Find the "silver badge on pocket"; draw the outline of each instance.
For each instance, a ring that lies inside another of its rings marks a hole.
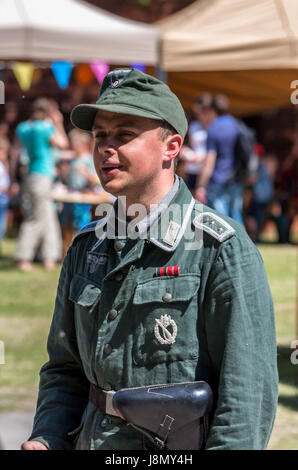
[[[175,322],[171,317],[170,315],[164,314],[166,315],[161,315],[161,319],[155,319],[156,323],[154,329],[154,333],[157,340],[162,344],[173,344],[175,341],[177,334],[177,326]],[[170,330],[167,328],[170,327]]]
[[[90,273],[94,273],[97,269],[99,265],[103,265],[107,262],[108,256],[107,254],[100,253],[96,253],[88,252],[87,255],[87,262],[89,266],[89,271]]]

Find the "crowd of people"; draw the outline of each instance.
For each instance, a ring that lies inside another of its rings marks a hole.
[[[101,192],[100,183],[93,167],[92,154],[92,136],[77,129],[70,129],[54,99],[38,98],[33,103],[29,119],[20,120],[17,107],[12,103],[5,104],[5,112],[0,121],[0,244],[7,230],[17,231],[18,237],[14,258],[17,266],[24,271],[31,270],[33,260],[39,257],[50,271],[65,255],[67,246],[75,232],[92,219],[92,208],[90,204],[66,202],[62,204],[54,203],[51,196],[53,185],[77,192]],[[229,113],[229,102],[226,96],[204,93],[197,96],[193,104],[187,137],[180,153],[177,172],[183,178],[195,198],[222,213],[231,217],[244,226],[254,242],[261,242],[265,222],[271,221],[275,224],[279,243],[291,242],[290,230],[296,215],[297,201],[297,178],[298,138],[292,142],[285,159],[281,162],[276,154],[259,143],[254,146],[253,164],[250,173],[245,179],[237,178],[235,148],[239,135],[239,121]],[[64,236],[67,230],[71,237]]]
[[[208,92],[198,95],[193,105],[193,120],[189,123],[188,138],[180,154],[178,173],[183,177],[196,199],[206,204],[219,212],[229,216],[244,226],[254,242],[260,242],[265,222],[272,221],[276,228],[278,243],[291,243],[291,228],[297,213],[298,140],[297,133],[283,161],[279,161],[278,156],[254,139],[246,173],[239,173],[239,166],[237,149],[241,125],[252,131],[245,124],[229,114],[229,101],[227,97],[219,94],[212,97]]]
[[[55,269],[57,263],[64,257],[67,247],[63,245],[63,233],[70,228],[72,235],[92,219],[90,204],[80,203],[55,203],[52,197],[54,187],[67,191],[84,193],[89,191],[100,192],[100,185],[92,162],[92,136],[73,128],[69,133],[65,132],[62,113],[58,109],[57,103],[46,98],[39,98],[33,102],[30,117],[16,126],[14,140],[10,142],[8,136],[8,126],[2,125],[2,135],[0,139],[0,183],[1,225],[0,241],[9,227],[18,229],[18,236],[14,257],[16,266],[23,271],[30,271],[35,258],[39,256],[47,270]]]

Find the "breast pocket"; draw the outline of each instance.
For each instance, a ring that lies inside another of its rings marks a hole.
[[[95,323],[97,318],[95,314],[101,297],[101,290],[99,286],[94,283],[94,281],[77,274],[73,278],[70,285],[69,298],[74,304],[74,319],[75,323],[77,340],[81,357],[89,362],[92,356],[92,346],[94,342],[94,336],[96,333]]]
[[[152,279],[139,283],[136,288],[133,299],[134,333],[133,361],[139,365],[154,364],[198,358],[199,351],[197,324],[198,320],[197,303],[197,294],[200,283],[200,276],[195,274],[187,274],[176,277],[165,277]]]

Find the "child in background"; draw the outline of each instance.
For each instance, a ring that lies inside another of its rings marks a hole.
[[[77,129],[72,129],[69,134],[70,145],[73,152],[73,157],[70,162],[67,180],[67,186],[69,191],[82,192],[87,192],[94,191],[97,186],[99,186],[99,181],[94,168],[91,148],[92,140],[92,136]],[[79,229],[91,221],[91,205],[82,203],[64,203],[60,218],[62,229],[64,244],[64,256],[72,238]]]
[[[8,154],[10,145],[7,139],[1,137],[0,142],[0,246],[6,230],[7,220],[7,214],[9,202],[9,193],[10,181],[8,163]]]

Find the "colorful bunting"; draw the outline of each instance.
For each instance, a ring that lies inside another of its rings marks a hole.
[[[15,76],[21,89],[25,91],[29,90],[32,80],[34,69],[34,67],[32,63],[22,62],[15,62],[12,68]]]
[[[96,78],[100,84],[102,83],[103,79],[107,73],[108,73],[110,68],[108,63],[101,61],[95,61],[90,64],[90,67]]]
[[[132,65],[131,63],[131,68],[134,68],[140,71],[145,73],[146,71],[146,66],[145,64],[137,63],[133,63]]]
[[[61,89],[67,88],[70,79],[73,66],[73,64],[69,62],[65,61],[57,61],[52,63],[51,67],[56,80]]]
[[[82,64],[77,67],[76,67],[74,72],[75,78],[77,82],[83,85],[88,85],[92,83],[94,79],[94,76],[88,64]]]
[[[42,77],[42,69],[40,68],[35,68],[34,71],[32,79],[32,85],[38,84]]]

